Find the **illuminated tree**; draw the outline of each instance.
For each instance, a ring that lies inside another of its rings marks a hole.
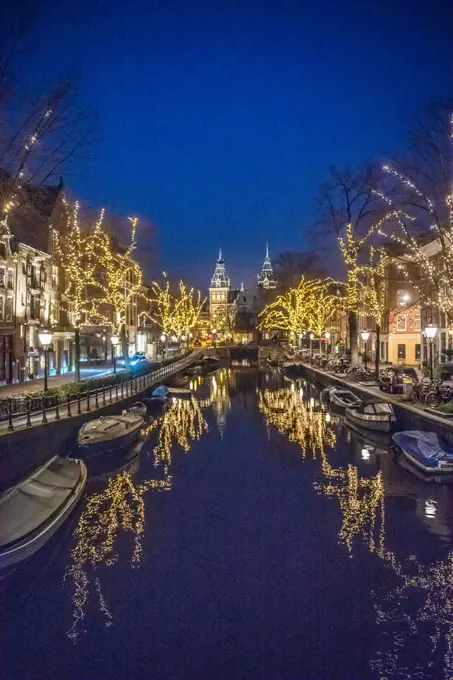
[[[447,315],[449,322],[453,322],[453,127],[452,104],[441,102],[427,107],[417,121],[411,136],[412,143],[409,153],[390,164],[383,165],[384,175],[382,191],[375,192],[392,209],[396,210],[397,216],[390,228],[382,231],[383,235],[398,243],[403,252],[400,258],[400,269],[404,270],[408,279],[418,292],[422,303],[435,306]],[[431,238],[426,238],[428,228]]]
[[[99,302],[97,295],[97,283],[95,275],[98,266],[97,253],[100,236],[103,212],[92,231],[83,231],[79,224],[79,202],[72,205],[64,201],[67,214],[67,230],[65,234],[59,234],[57,230],[53,228],[53,246],[57,261],[65,273],[66,284],[64,294],[64,301],[69,307],[68,312],[74,329],[75,363],[75,375],[76,381],[80,381],[80,329],[88,316],[96,313]]]
[[[195,292],[193,288],[188,290],[182,280],[179,282],[178,293],[174,295],[171,291],[171,286],[164,272],[165,286],[153,281],[151,288],[151,294],[148,300],[150,304],[150,311],[143,314],[159,326],[163,333],[167,337],[174,333],[178,338],[183,335],[188,336],[196,325],[206,300],[201,300],[201,295],[200,291]]]
[[[128,340],[126,332],[126,326],[128,322],[128,313],[131,307],[134,308],[138,296],[143,296],[143,279],[141,267],[133,258],[132,254],[136,247],[135,233],[136,233],[137,218],[128,218],[132,224],[131,241],[124,253],[114,246],[110,237],[99,228],[96,240],[96,251],[99,266],[96,284],[99,292],[98,303],[90,315],[94,319],[111,326],[120,337],[124,359],[128,363]],[[107,306],[112,316],[104,315],[99,312],[99,305]],[[102,223],[103,215],[102,210],[99,222]]]
[[[380,332],[387,309],[387,295],[388,283],[386,273],[386,263],[388,259],[382,251],[370,246],[370,258],[368,266],[361,267],[361,272],[364,278],[363,289],[363,296],[364,308],[367,315],[372,317],[375,321],[376,337],[375,368],[376,376],[379,376],[379,360]]]

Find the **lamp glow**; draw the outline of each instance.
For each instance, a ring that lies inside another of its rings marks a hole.
[[[426,327],[425,328],[425,333],[427,338],[430,339],[434,339],[435,335],[436,337],[437,330],[437,326],[435,326],[431,324],[430,324]]]

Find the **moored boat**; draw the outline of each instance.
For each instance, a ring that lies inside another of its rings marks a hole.
[[[421,431],[416,430],[414,431],[403,431],[394,434],[392,438],[397,450],[401,453],[408,462],[418,470],[422,471],[428,478],[432,478],[436,481],[443,481],[447,476],[450,482],[453,478],[453,445],[447,442],[435,432]]]
[[[362,399],[349,390],[338,387],[332,387],[327,393],[329,401],[334,404],[343,408],[356,408],[360,407],[362,403]]]
[[[84,490],[87,476],[86,465],[79,459],[65,459],[55,456],[24,481],[7,491],[0,500],[0,568],[5,568],[18,563],[34,554],[48,541],[74,509]]]
[[[150,397],[145,397],[144,402],[148,408],[154,404],[164,404],[169,401],[170,397],[169,388],[165,385],[160,385],[153,390]]]
[[[104,416],[90,421],[84,424],[80,430],[78,436],[77,441],[80,451],[88,457],[93,457],[109,451],[115,451],[126,447],[134,443],[140,435],[140,431],[144,421],[144,417],[133,413],[127,413],[123,415]]]
[[[127,410],[127,413],[137,415],[144,417],[146,417],[147,413],[147,409],[145,404],[144,403],[140,401],[141,402],[136,402],[130,406]]]
[[[391,404],[383,402],[364,402],[358,408],[347,407],[345,410],[346,420],[366,429],[377,430],[383,432],[389,432],[392,424],[396,420],[393,408]]]

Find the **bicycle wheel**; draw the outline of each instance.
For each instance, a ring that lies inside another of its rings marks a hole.
[[[439,406],[441,402],[441,398],[440,397],[437,393],[432,391],[427,394],[425,398],[425,403],[431,408]]]

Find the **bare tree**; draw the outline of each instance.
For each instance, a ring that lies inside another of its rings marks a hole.
[[[312,279],[317,278],[324,278],[326,274],[326,268],[321,259],[319,254],[313,251],[309,252],[299,251],[300,252],[288,251],[280,253],[273,263],[275,275],[280,288],[287,290],[298,286],[302,276]]]
[[[316,233],[324,239],[335,238],[341,250],[348,286],[347,301],[349,340],[352,364],[358,362],[358,350],[357,335],[358,331],[357,318],[359,299],[359,266],[361,253],[366,250],[369,238],[378,230],[385,216],[382,199],[375,194],[376,176],[372,166],[368,165],[356,169],[331,167],[329,182],[320,185],[317,202],[317,219],[315,227]]]

